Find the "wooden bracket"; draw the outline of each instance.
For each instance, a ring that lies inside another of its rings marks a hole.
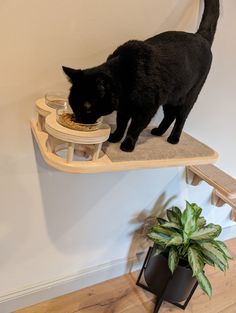
[[[231,212],[230,219],[235,222],[236,222],[236,210],[232,210]]]
[[[226,201],[223,200],[221,196],[220,198],[220,193],[219,195],[215,189],[213,189],[211,197],[211,204],[212,204],[217,207],[222,207],[225,203],[226,205]]]
[[[203,180],[201,177],[194,173],[191,169],[191,167],[186,167],[186,183],[190,185],[195,186],[199,185]]]
[[[211,199],[211,203],[216,206],[218,207],[222,207],[224,204],[228,204],[232,209],[230,217],[230,219],[236,222],[236,198],[234,199],[230,199],[226,197],[226,196],[222,194],[218,191],[214,189],[213,190]]]

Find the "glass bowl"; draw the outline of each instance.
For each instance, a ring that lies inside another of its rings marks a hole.
[[[95,123],[91,124],[87,124],[79,123],[75,121],[75,117],[73,113],[71,113],[71,109],[67,108],[63,108],[65,109],[58,109],[56,112],[56,119],[59,124],[65,127],[73,130],[84,131],[94,131],[100,128],[100,127],[102,123],[102,117],[99,118]]]
[[[66,107],[68,104],[68,99],[66,95],[62,93],[56,92],[50,92],[45,94],[45,103],[50,107],[55,109],[66,108]]]

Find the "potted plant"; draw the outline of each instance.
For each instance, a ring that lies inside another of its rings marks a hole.
[[[156,294],[161,294],[165,289],[165,300],[172,302],[179,302],[186,299],[197,281],[202,290],[210,297],[212,293],[212,287],[204,272],[204,266],[207,264],[211,266],[217,266],[220,270],[225,272],[228,267],[228,261],[231,257],[225,244],[221,241],[215,239],[221,232],[221,226],[213,224],[206,224],[205,218],[201,216],[202,209],[195,204],[186,202],[186,209],[182,212],[177,206],[167,211],[167,219],[157,218],[158,224],[152,228],[148,236],[155,244],[144,271],[144,276],[149,289]]]

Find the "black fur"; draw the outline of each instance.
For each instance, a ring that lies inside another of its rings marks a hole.
[[[147,126],[159,107],[163,105],[164,117],[158,128],[152,129],[152,134],[158,136],[163,135],[175,120],[174,126],[170,135],[167,140],[173,144],[178,143],[184,124],[189,113],[195,103],[209,72],[212,60],[211,46],[214,36],[219,15],[219,0],[205,0],[205,7],[202,20],[198,31],[194,34],[183,32],[165,32],[144,41],[129,41],[116,49],[113,54],[109,56],[106,62],[99,66],[84,70],[76,70],[65,67],[62,68],[69,78],[72,85],[69,97],[69,101],[78,122],[91,123],[96,121],[98,117],[109,114],[115,110],[117,111],[117,127],[114,133],[109,138],[109,142],[119,142],[123,137],[129,121],[131,120],[126,136],[120,147],[124,151],[132,151],[141,132]]]

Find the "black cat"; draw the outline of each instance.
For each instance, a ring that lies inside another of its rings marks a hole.
[[[219,0],[205,0],[205,7],[202,19],[198,30],[195,34],[175,31],[162,33],[144,41],[129,41],[116,49],[113,54],[109,56],[106,62],[99,66],[84,70],[77,70],[65,67],[63,69],[72,84],[69,97],[69,102],[78,122],[93,123],[101,116],[109,114],[115,110],[117,111],[117,127],[114,133],[110,135],[109,142],[119,142],[123,137],[129,121],[131,120],[126,136],[120,147],[124,151],[132,151],[141,132],[146,127],[161,105],[163,105],[164,117],[158,128],[152,129],[152,134],[158,136],[163,135],[175,120],[174,126],[167,142],[174,144],[178,143],[186,119],[196,100],[203,86],[209,72],[212,60],[211,46],[213,41],[219,15]]]

